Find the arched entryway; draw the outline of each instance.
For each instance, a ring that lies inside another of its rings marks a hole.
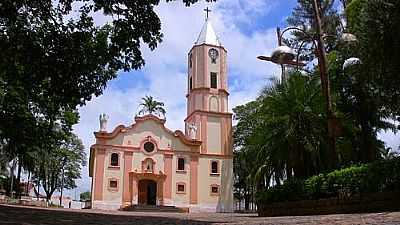
[[[139,205],[156,205],[157,199],[157,184],[155,181],[147,179],[143,179],[138,182],[138,191],[139,189],[138,197],[138,201]]]

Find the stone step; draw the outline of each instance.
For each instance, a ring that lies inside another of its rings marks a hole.
[[[129,211],[148,212],[169,212],[182,213],[186,213],[190,210],[187,208],[180,208],[173,206],[163,206],[145,205],[129,205],[131,206],[127,206],[121,209],[123,211]]]

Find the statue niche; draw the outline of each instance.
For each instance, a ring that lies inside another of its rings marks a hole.
[[[154,160],[150,158],[146,158],[146,159],[142,161],[142,172],[145,173],[154,173],[154,169],[155,161],[152,161]]]
[[[197,133],[197,129],[198,129],[196,124],[194,123],[190,123],[192,124],[188,124],[189,137],[193,140],[197,139],[196,138]]]

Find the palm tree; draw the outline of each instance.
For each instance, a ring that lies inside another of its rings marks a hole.
[[[165,116],[166,112],[164,108],[164,104],[165,103],[157,101],[151,96],[147,96],[147,94],[143,99],[142,97],[143,102],[140,105],[141,109],[138,113],[143,115],[146,114],[155,114],[159,116],[160,116],[160,113],[163,116]]]
[[[266,87],[256,101],[234,108],[235,116],[238,121],[234,131],[235,147],[244,154],[237,158],[239,165],[235,175],[242,176],[240,171],[246,169],[252,178],[251,185],[255,185],[258,191],[272,184],[280,185],[283,180],[293,177],[303,178],[320,173],[325,169],[323,165],[326,163],[324,144],[326,129],[324,123],[324,106],[317,77],[311,76],[306,77],[299,73],[290,73],[289,81],[282,83],[275,81],[271,85]],[[245,169],[244,165],[250,167]]]
[[[287,177],[292,176],[292,170],[296,177],[306,177],[321,172],[324,162],[321,162],[324,153],[321,145],[324,141],[325,126],[323,124],[324,115],[323,106],[323,99],[319,91],[318,79],[313,77],[305,77],[296,72],[291,74],[290,79],[286,82],[277,84],[264,90],[261,111],[264,115],[265,120],[263,129],[267,131],[261,140],[267,140],[262,147],[260,154],[266,154],[271,160],[273,167],[284,168]],[[279,170],[273,172],[279,174]]]

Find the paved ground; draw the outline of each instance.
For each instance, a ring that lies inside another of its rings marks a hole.
[[[149,225],[179,224],[180,225],[214,225],[221,224],[225,225],[240,224],[250,225],[255,224],[305,224],[328,224],[348,225],[353,224],[381,224],[400,225],[400,212],[384,213],[335,215],[292,217],[284,217],[262,218],[255,215],[243,214],[189,214],[167,213],[149,213],[112,211],[84,210],[56,209],[43,209],[31,207],[12,206],[0,205],[0,224],[16,225],[51,224],[61,224],[65,225],[76,224],[82,225],[89,224],[105,224],[109,225],[113,224],[122,225],[128,224]]]

